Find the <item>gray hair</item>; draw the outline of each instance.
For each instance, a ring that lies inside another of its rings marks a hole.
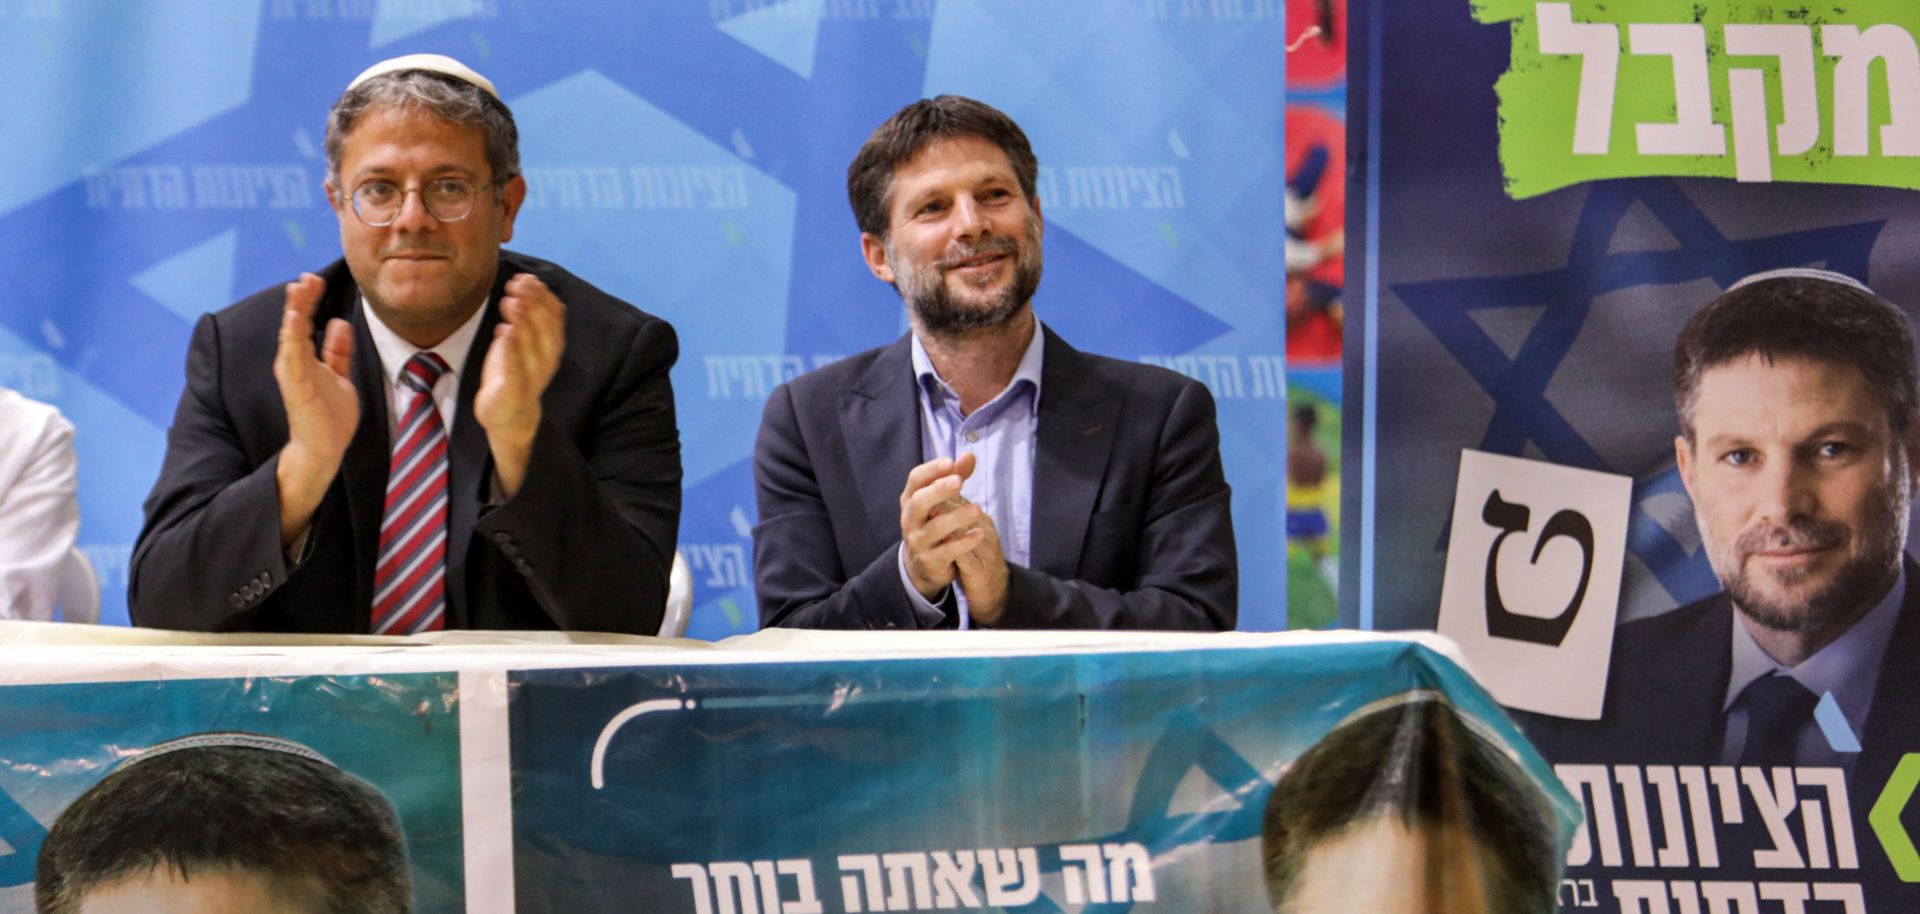
[[[424,70],[404,70],[371,78],[343,94],[329,112],[324,143],[328,184],[338,187],[339,169],[345,138],[361,117],[375,110],[416,108],[455,125],[479,127],[484,134],[486,155],[495,182],[503,182],[520,174],[517,128],[510,110],[501,101],[478,86],[441,74]]]

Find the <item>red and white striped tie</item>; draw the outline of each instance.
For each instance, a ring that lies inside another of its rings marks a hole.
[[[445,565],[448,511],[448,439],[431,391],[435,383],[450,368],[441,357],[429,351],[415,354],[404,366],[400,379],[411,396],[394,438],[376,571],[371,630],[376,634],[402,634],[443,629],[445,609]]]

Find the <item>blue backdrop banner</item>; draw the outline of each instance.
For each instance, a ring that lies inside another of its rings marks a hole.
[[[0,686],[0,835],[7,847],[0,859],[0,913],[19,914],[35,911],[35,864],[49,829],[55,828],[65,810],[109,774],[148,762],[128,760],[155,746],[196,735],[241,733],[288,741],[318,753],[340,770],[372,785],[391,803],[405,837],[416,908],[422,914],[451,914],[465,910],[457,676],[451,672],[368,676],[272,675],[172,680],[77,682]],[[142,820],[129,813],[125,828],[140,828]],[[139,844],[142,839],[128,835],[124,844]],[[123,845],[127,860],[140,858]]]
[[[12,290],[0,307],[0,383],[60,406],[79,428],[81,544],[103,576],[105,621],[125,621],[126,564],[183,377],[186,342],[196,316],[339,257],[338,227],[321,190],[324,113],[351,77],[376,59],[436,51],[464,59],[494,81],[517,116],[530,194],[512,243],[674,323],[683,349],[674,374],[686,469],[681,541],[699,595],[689,634],[710,638],[753,630],[751,448],[765,395],[780,381],[901,334],[905,315],[895,293],[866,274],[844,193],[845,166],[871,129],[906,101],[945,91],[975,96],[1007,111],[1030,133],[1040,161],[1048,263],[1036,310],[1077,348],[1169,366],[1206,382],[1216,396],[1243,567],[1243,628],[1285,627],[1282,512],[1283,46],[1281,0],[1070,2],[1004,0],[201,0],[0,0],[0,169],[0,273]]]

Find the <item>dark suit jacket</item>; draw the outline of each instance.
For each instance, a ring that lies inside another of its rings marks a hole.
[[[458,406],[450,435],[449,526],[446,628],[565,629],[654,634],[661,620],[680,507],[679,442],[668,372],[678,356],[677,339],[668,323],[611,297],[551,263],[503,251],[492,297],[519,271],[537,275],[566,305],[566,352],[542,399],[543,415],[523,487],[504,504],[488,504],[493,470],[487,440],[471,409],[499,311],[489,305],[460,375]],[[355,284],[343,260],[319,272],[327,286],[315,320],[316,346],[329,318],[346,318],[354,331],[353,379],[361,397],[361,422],[314,520],[305,557],[291,568],[281,550],[275,469],[289,430],[272,368],[284,300],[282,287],[269,288],[198,322],[192,340],[183,392],[132,562],[129,595],[132,620],[138,625],[205,631],[368,632],[389,455],[387,406],[379,363]]]
[[[1601,720],[1589,722],[1516,714],[1543,757],[1556,764],[1717,765],[1722,735],[1721,707],[1731,666],[1730,639],[1734,611],[1727,595],[1722,593],[1663,614],[1621,625],[1616,634]],[[1894,877],[1866,817],[1901,757],[1908,752],[1920,752],[1920,567],[1906,558],[1907,591],[1881,667],[1864,732],[1859,735],[1862,748],[1849,778],[1849,797],[1855,823],[1854,836],[1871,912],[1920,909],[1920,885],[1904,885]]]
[[[1011,565],[1003,628],[1231,629],[1237,620],[1237,576],[1228,487],[1222,473],[1212,397],[1202,384],[1165,369],[1079,353],[1046,328],[1033,483],[1031,568]],[[920,628],[898,570],[900,498],[909,471],[921,462],[920,410],[907,336],[893,344],[828,365],[777,388],[766,405],[754,457],[760,523],[755,529],[755,575],[762,625],[813,628]]]

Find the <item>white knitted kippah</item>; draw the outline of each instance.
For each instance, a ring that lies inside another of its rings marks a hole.
[[[391,58],[375,64],[363,71],[348,84],[347,91],[352,90],[370,79],[392,73],[411,70],[421,70],[445,75],[479,87],[497,100],[505,104],[492,82],[461,62],[446,55],[422,53]]]
[[[180,750],[213,747],[236,747],[278,752],[298,756],[332,767],[336,767],[332,761],[309,747],[287,739],[245,732],[230,731],[198,733],[157,744],[125,760],[119,767],[126,767]]]
[[[1798,278],[1827,281],[1851,287],[1871,295],[1876,294],[1861,281],[1845,274],[1827,270],[1812,268],[1781,268],[1756,273],[1740,279],[1727,288],[1728,292],[1762,281],[1781,278]]]

